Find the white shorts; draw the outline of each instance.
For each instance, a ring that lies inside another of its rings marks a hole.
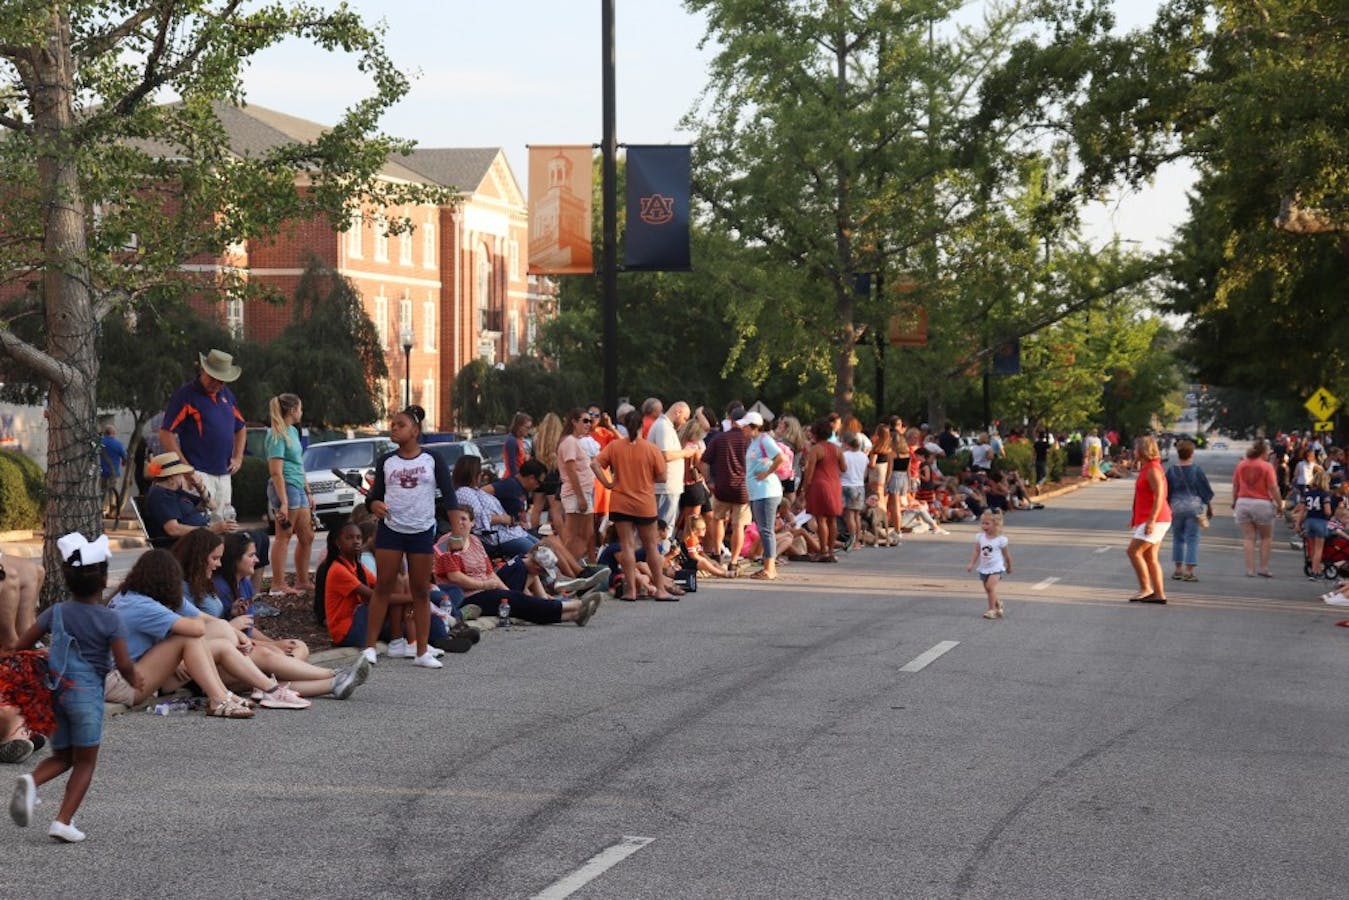
[[[564,513],[569,514],[579,514],[579,496],[574,494],[561,497]],[[586,501],[586,514],[594,515],[595,511],[595,503],[593,490],[584,492],[584,496]]]
[[[227,505],[232,505],[232,480],[230,475],[214,475],[197,472],[217,511]]]
[[[1170,522],[1158,522],[1153,525],[1151,535],[1145,534],[1146,523],[1142,523],[1135,528],[1132,533],[1132,538],[1155,544],[1160,544],[1170,528]]]

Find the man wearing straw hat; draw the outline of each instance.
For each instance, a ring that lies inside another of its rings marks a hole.
[[[218,510],[232,503],[231,475],[240,468],[245,450],[246,425],[235,398],[227,385],[237,380],[242,372],[230,354],[213,348],[206,354],[199,354],[200,375],[175,391],[166,406],[159,434],[163,451],[177,453],[196,470],[210,498],[210,504]]]

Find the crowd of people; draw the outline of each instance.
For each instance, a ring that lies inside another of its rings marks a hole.
[[[421,446],[422,409],[410,405],[389,420],[393,449],[376,462],[372,486],[350,521],[329,530],[324,560],[310,573],[314,518],[300,453],[301,397],[281,393],[269,403],[267,500],[276,535],[241,529],[232,508],[233,479],[243,456],[244,419],[228,386],[241,372],[227,353],[201,354],[199,375],[172,395],[164,415],[159,452],[146,461],[140,509],[151,544],[108,597],[107,541],[71,534],[59,541],[68,600],[33,616],[44,571],[30,561],[5,559],[9,576],[0,581],[0,762],[19,762],[49,741],[53,754],[16,784],[9,811],[20,826],[31,820],[39,786],[69,771],[66,796],[48,833],[60,842],[84,839],[72,821],[97,764],[104,700],[135,706],[158,693],[189,689],[210,718],[249,719],[261,709],[306,710],[314,697],[350,698],[383,657],[437,670],[446,652],[467,652],[479,637],[467,622],[478,616],[586,626],[605,600],[677,602],[703,577],[775,580],[788,562],[832,563],[856,548],[896,546],[902,533],[945,532],[945,522],[980,520],[976,562],[989,595],[989,619],[1004,615],[995,584],[1011,567],[1000,514],[1033,503],[1018,476],[999,467],[1000,442],[982,435],[965,470],[948,477],[937,465],[945,439],[891,417],[867,432],[857,420],[833,415],[804,426],[790,415],[769,423],[761,412],[732,401],[722,413],[653,398],[617,409],[613,418],[594,405],[535,420],[522,412],[512,424],[500,478],[486,478],[480,457],[465,454],[451,469]],[[337,671],[313,664],[305,641],[262,631],[267,597],[308,592],[333,644],[360,650],[352,665]],[[126,455],[103,451],[118,466]]]

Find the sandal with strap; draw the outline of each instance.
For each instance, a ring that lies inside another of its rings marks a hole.
[[[224,699],[216,703],[208,703],[206,715],[210,717],[233,719],[244,719],[253,718],[255,714],[253,710],[246,705],[243,700],[233,693],[227,693]]]

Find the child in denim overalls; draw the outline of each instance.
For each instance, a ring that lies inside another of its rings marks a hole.
[[[39,764],[32,774],[18,778],[10,803],[10,815],[21,828],[29,825],[36,802],[36,787],[71,770],[60,809],[47,834],[55,840],[68,843],[83,841],[86,835],[73,826],[72,819],[91,783],[102,735],[104,704],[104,680],[113,662],[126,681],[139,689],[142,683],[127,652],[124,627],[117,613],[102,605],[102,596],[107,584],[109,549],[106,535],[91,543],[76,532],[58,540],[65,581],[73,599],[44,610],[30,629],[20,637],[19,646],[31,646],[45,634],[51,634],[48,682],[58,727],[51,741],[53,755]]]

